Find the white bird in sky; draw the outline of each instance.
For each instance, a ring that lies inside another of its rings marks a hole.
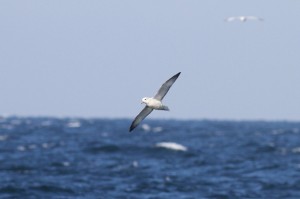
[[[139,125],[139,123],[151,113],[154,109],[157,110],[162,110],[169,111],[169,108],[161,103],[164,97],[167,93],[173,84],[177,79],[179,76],[181,72],[179,72],[168,80],[162,85],[157,93],[154,97],[145,97],[142,99],[142,103],[145,103],[146,105],[142,111],[138,114],[132,123],[129,130],[131,132],[135,127]]]
[[[242,21],[240,22],[245,22],[249,20],[263,21],[263,19],[259,17],[255,16],[235,16],[233,17],[229,17],[225,19],[225,21],[230,22],[237,20]]]

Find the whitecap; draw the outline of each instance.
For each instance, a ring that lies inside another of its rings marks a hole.
[[[274,129],[273,131],[272,129],[272,134],[275,135],[282,134],[286,132],[282,129]]]
[[[77,128],[81,126],[81,123],[78,121],[72,121],[70,122],[66,125],[70,128]]]
[[[165,179],[166,182],[171,182],[172,181],[170,177],[168,176],[166,176]]]
[[[297,148],[293,148],[292,151],[294,153],[300,153],[300,147],[295,147]]]
[[[103,137],[108,137],[110,135],[106,132],[102,132],[101,135]]]
[[[47,143],[42,143],[42,147],[45,148],[49,148],[49,144]]]
[[[153,132],[158,133],[156,132],[160,132],[164,129],[161,127],[155,127],[154,129],[153,127]]]
[[[0,141],[5,141],[8,137],[8,135],[0,135]]]
[[[149,132],[151,129],[150,125],[146,124],[143,124],[141,127],[144,131]]]
[[[164,148],[172,150],[181,151],[186,151],[188,150],[187,147],[184,146],[180,144],[173,142],[159,142],[161,143],[157,143],[155,146],[157,147]]]
[[[70,166],[70,162],[65,161],[61,164],[64,164],[62,165],[66,167]]]
[[[20,151],[25,151],[26,150],[25,146],[19,146],[16,148]]]
[[[14,126],[9,124],[3,124],[5,125],[1,125],[1,127],[2,129],[11,130],[15,127]]]
[[[138,161],[133,161],[132,164],[133,167],[136,168],[140,165],[139,164]]]
[[[41,126],[46,126],[44,127],[50,126],[54,123],[50,120],[46,120],[41,122]]]

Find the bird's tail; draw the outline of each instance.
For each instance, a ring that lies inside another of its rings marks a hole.
[[[162,110],[169,111],[171,110],[169,109],[168,106],[163,105],[162,108]]]

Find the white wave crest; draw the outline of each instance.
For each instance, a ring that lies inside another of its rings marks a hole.
[[[186,151],[188,150],[187,147],[184,146],[180,144],[173,142],[162,142],[158,143],[154,146],[164,148],[172,150],[181,151]]]

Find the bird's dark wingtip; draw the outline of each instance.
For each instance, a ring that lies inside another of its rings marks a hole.
[[[129,129],[129,133],[130,132],[135,128],[132,124]]]
[[[178,72],[178,73],[171,77],[170,79],[176,78],[177,79],[181,73],[182,72]]]
[[[172,77],[176,77],[176,80],[178,78],[181,73],[182,72],[179,72]]]

